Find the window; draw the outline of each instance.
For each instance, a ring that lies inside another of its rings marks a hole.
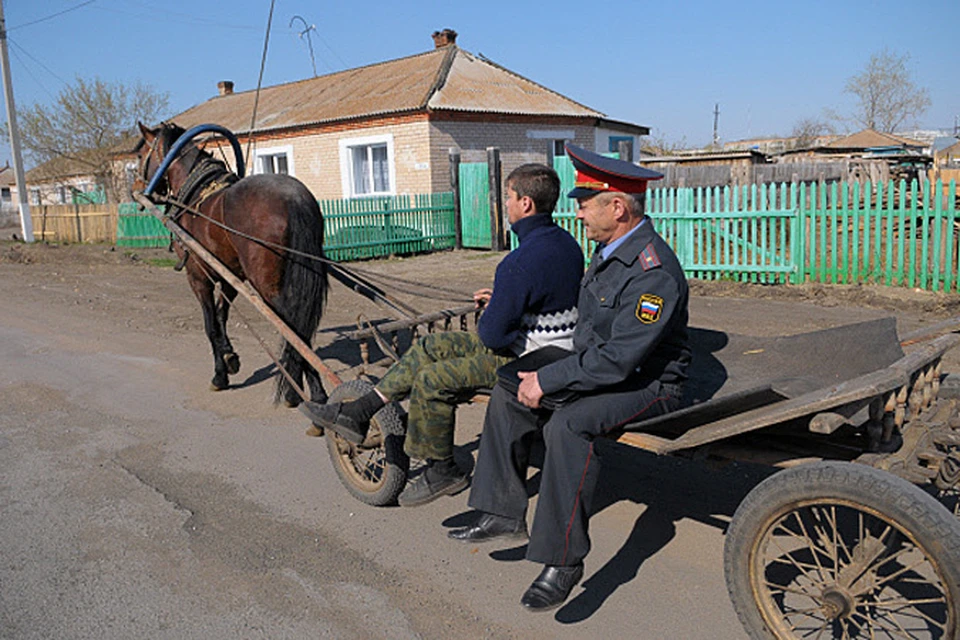
[[[350,197],[360,197],[370,195],[390,195],[394,194],[395,172],[393,160],[393,139],[391,135],[384,135],[365,138],[345,139],[340,141],[341,168],[344,194]]]
[[[3,187],[0,191],[0,198],[4,202],[11,202],[11,189],[7,187]]]
[[[292,146],[286,146],[284,147],[278,147],[258,149],[255,151],[254,172],[258,174],[279,174],[294,175],[292,158],[293,158]]]
[[[58,204],[64,204],[68,203],[67,187],[60,184],[57,188],[57,200]]]
[[[633,136],[609,136],[609,144],[608,151],[614,153],[619,153],[619,146],[620,142],[624,142],[628,143],[628,152],[632,157],[633,147]]]
[[[566,155],[565,144],[567,140],[559,139],[553,141],[553,153],[554,157],[561,157]]]
[[[38,188],[33,188],[30,190],[31,196],[32,204],[37,206],[41,205],[41,190]]]

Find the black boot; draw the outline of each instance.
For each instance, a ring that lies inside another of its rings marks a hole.
[[[468,483],[467,475],[463,473],[455,463],[452,457],[440,460],[427,459],[427,464],[418,478],[407,486],[398,498],[398,503],[402,506],[417,506],[426,504],[444,495],[453,495],[467,487]]]
[[[386,404],[376,391],[372,391],[356,400],[344,403],[336,403],[320,404],[308,401],[300,404],[300,411],[310,418],[315,425],[331,430],[353,444],[360,444],[365,439],[371,418]]]

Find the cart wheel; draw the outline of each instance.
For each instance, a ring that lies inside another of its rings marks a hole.
[[[373,418],[366,440],[361,445],[355,445],[327,430],[326,435],[329,454],[338,477],[349,492],[360,501],[375,506],[393,504],[406,483],[409,459],[403,451],[404,425],[396,405],[388,402]],[[351,380],[337,387],[330,395],[330,402],[343,402],[356,399],[373,389],[373,385],[361,380]]]
[[[960,522],[928,493],[889,472],[849,463],[827,462],[801,466],[770,477],[749,493],[735,513],[725,541],[725,576],[731,599],[745,630],[755,639],[832,638],[956,638],[960,632]]]

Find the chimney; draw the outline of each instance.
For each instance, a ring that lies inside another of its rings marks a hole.
[[[234,85],[234,81],[220,81],[217,85],[220,96],[229,95],[233,94]]]
[[[448,28],[446,28],[441,31],[435,31],[432,35],[436,49],[457,43],[456,42],[457,32]]]

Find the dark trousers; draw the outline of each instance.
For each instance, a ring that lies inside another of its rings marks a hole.
[[[601,461],[594,447],[594,438],[624,424],[655,416],[679,408],[681,388],[655,381],[631,388],[582,397],[552,412],[527,408],[500,386],[495,387],[487,410],[468,505],[484,512],[517,519],[525,518],[528,502],[526,483],[530,448],[541,433],[546,447],[538,502],[530,534],[526,559],[543,564],[569,566],[581,562],[590,549],[588,522],[595,486],[600,473]]]

